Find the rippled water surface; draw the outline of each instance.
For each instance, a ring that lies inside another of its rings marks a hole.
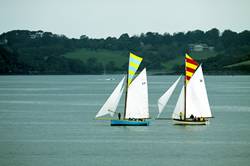
[[[94,120],[95,115],[123,75],[113,75],[105,76],[0,76],[0,165],[7,166],[78,166],[82,165],[123,166],[141,165],[145,166],[188,165],[198,166],[203,165],[225,165],[229,166],[242,165],[249,165],[250,157],[250,76],[205,76],[206,84],[212,111],[214,117],[207,126],[174,126],[170,120],[156,120],[152,119],[150,127],[111,127],[109,121]],[[178,76],[148,76],[149,88],[150,114],[154,118],[157,114],[157,100],[172,83],[176,80]],[[178,86],[167,107],[161,117],[170,117],[180,92],[181,85]],[[121,102],[117,111],[122,111],[124,102]]]

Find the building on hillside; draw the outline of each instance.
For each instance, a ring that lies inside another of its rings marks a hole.
[[[198,52],[207,51],[205,50],[212,51],[214,50],[214,47],[212,46],[207,46],[209,45],[202,43],[198,43],[200,44],[189,44],[189,46],[190,50]]]

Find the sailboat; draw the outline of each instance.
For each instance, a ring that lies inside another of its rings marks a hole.
[[[142,60],[142,58],[132,53],[130,53],[128,72],[126,78],[127,78],[125,82],[125,75],[122,79],[97,114],[96,117],[97,118],[104,116],[108,114],[112,117],[116,114],[116,110],[122,95],[125,89],[125,103],[123,115],[121,119],[121,113],[118,113],[118,119],[111,119],[111,126],[148,126],[150,122],[146,120],[149,118],[148,93],[147,77],[146,68],[143,69],[137,77],[135,77],[136,72]]]
[[[192,58],[187,54],[185,56],[185,71],[184,84],[183,86],[172,115],[172,117],[174,124],[185,125],[204,125],[208,123],[208,119],[212,117],[212,115],[208,99],[202,68],[202,65],[200,65]],[[159,98],[158,103],[158,107],[159,111],[158,118],[166,105],[177,85],[180,79],[180,76],[169,89]]]

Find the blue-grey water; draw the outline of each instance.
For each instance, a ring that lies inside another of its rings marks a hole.
[[[150,127],[111,127],[109,121],[94,120],[95,115],[122,77],[121,75],[112,75],[106,76],[0,76],[0,166],[7,166],[96,166],[134,166],[138,165],[147,166],[164,166],[169,165],[173,166],[186,165],[198,166],[203,165],[224,166],[249,165],[250,161],[250,76],[206,76],[206,84],[212,111],[215,118],[211,119],[210,124],[205,126],[174,126],[170,120],[151,120]],[[157,114],[157,100],[172,83],[176,80],[178,76],[148,76],[149,88],[150,114],[154,118]],[[167,107],[161,117],[170,117],[179,94],[181,84],[176,90]],[[122,111],[124,102],[122,100],[117,111]]]

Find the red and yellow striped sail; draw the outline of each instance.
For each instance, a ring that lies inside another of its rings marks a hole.
[[[185,68],[186,72],[186,84],[187,84],[193,75],[199,65],[198,63],[187,54],[185,56],[185,62],[186,70]]]

